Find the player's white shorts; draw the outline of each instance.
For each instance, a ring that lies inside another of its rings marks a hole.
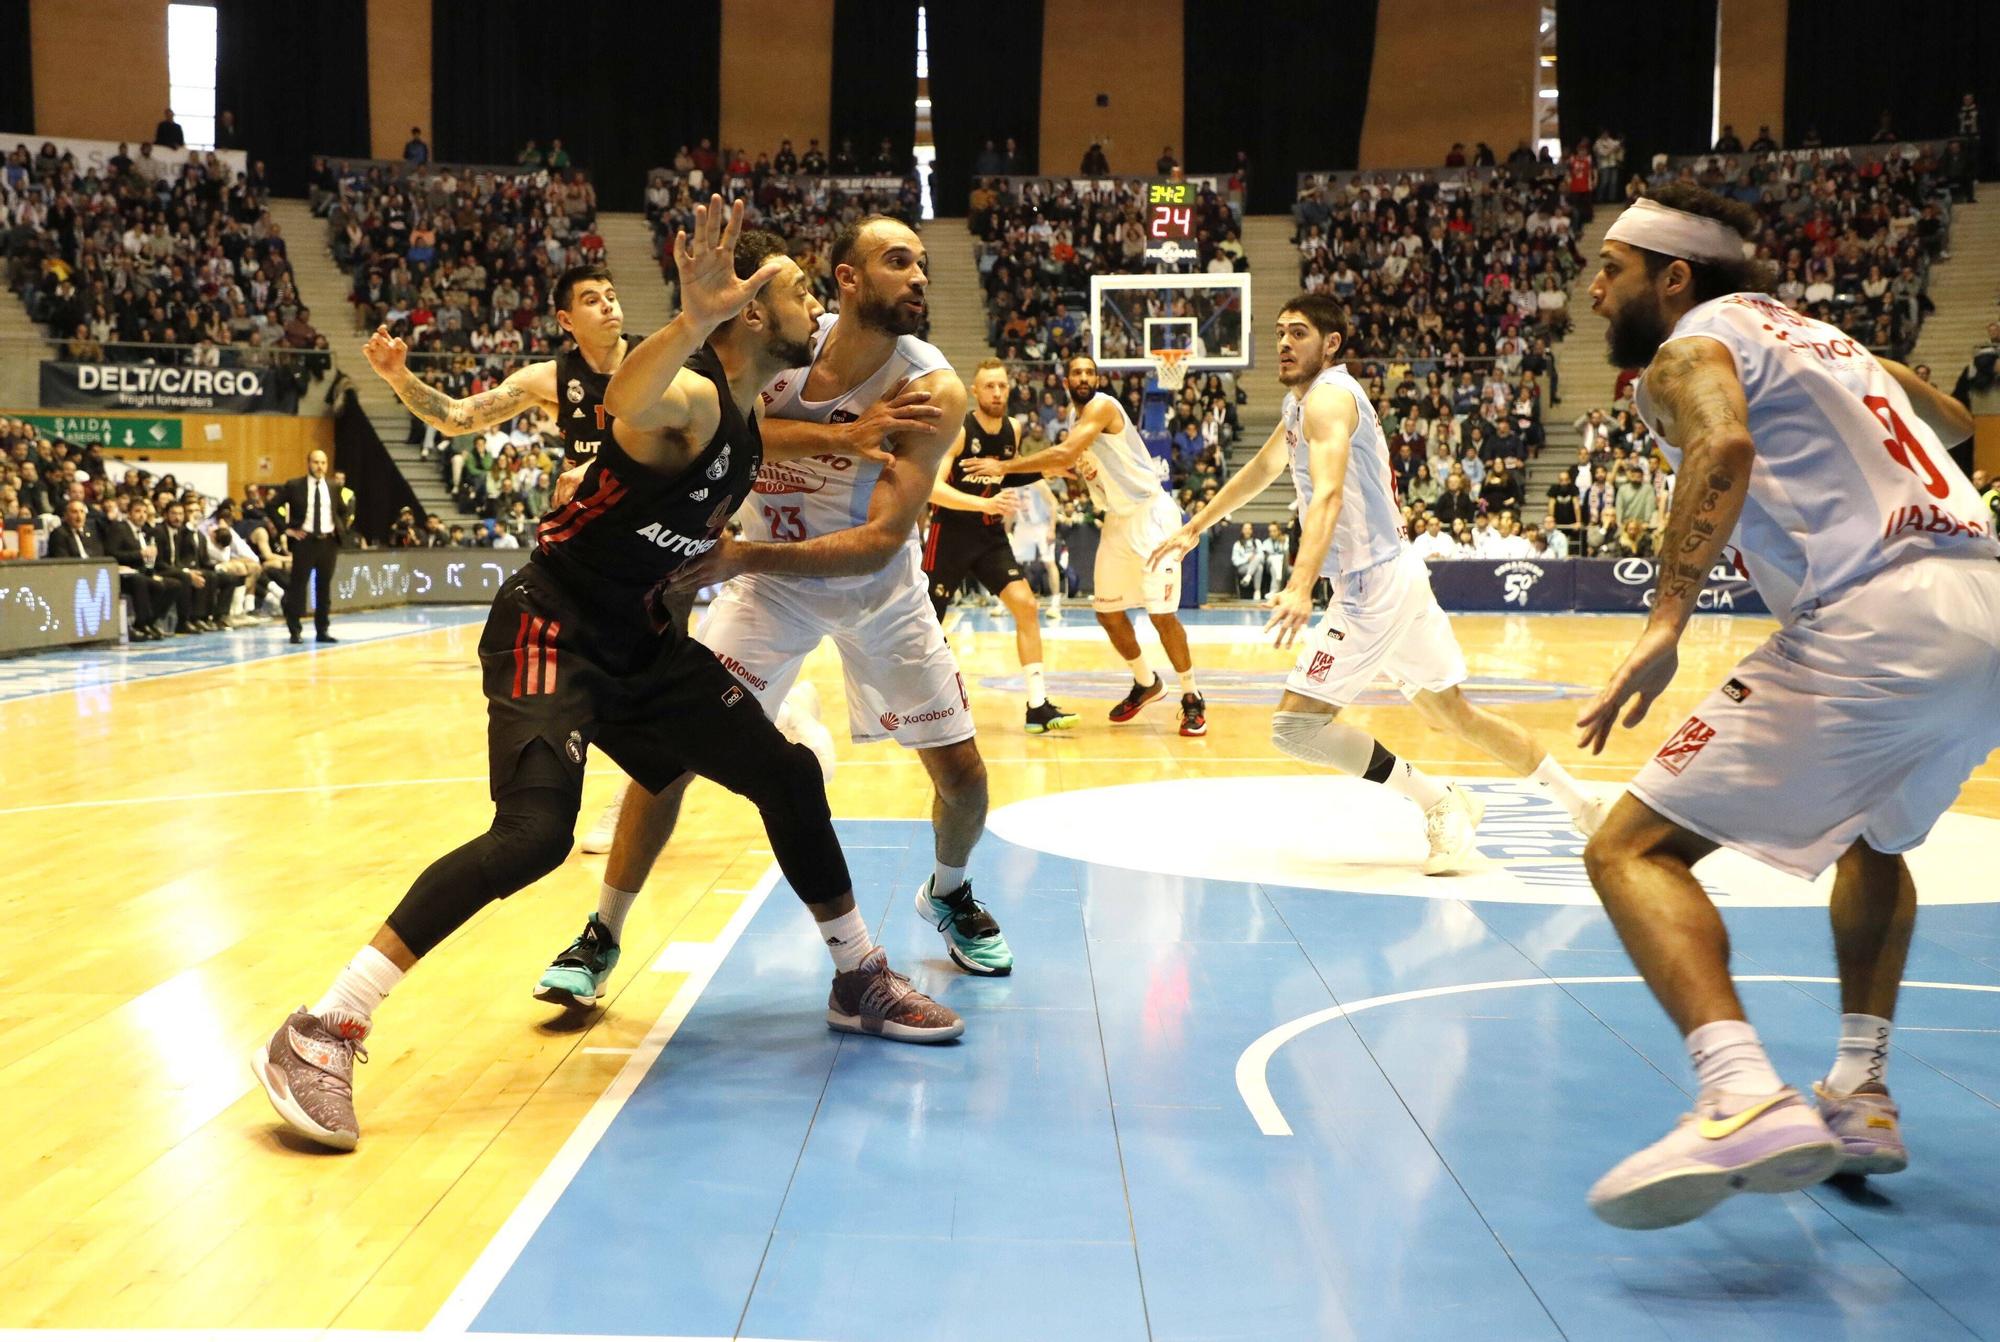
[[[1425,562],[1406,546],[1398,557],[1339,580],[1339,599],[1332,601],[1304,644],[1285,684],[1287,689],[1341,708],[1353,703],[1380,673],[1388,675],[1407,698],[1422,690],[1441,692],[1464,682],[1469,672],[1449,620],[1436,601]]]
[[[1025,568],[1030,565],[1054,563],[1055,551],[1053,541],[1046,535],[1024,534],[1017,536],[1010,535],[1010,545],[1017,564]]]
[[[709,607],[695,634],[773,717],[795,681],[802,661],[825,637],[833,639],[843,665],[852,741],[862,743],[891,739],[911,749],[950,745],[974,737],[975,730],[961,676],[935,615],[913,550],[908,561],[899,555],[891,567],[909,564],[909,571],[862,588],[828,591],[760,574],[732,579]]]
[[[1171,614],[1179,608],[1182,564],[1178,559],[1162,563],[1157,569],[1147,567],[1150,554],[1182,525],[1179,508],[1164,492],[1152,506],[1138,513],[1105,516],[1095,559],[1092,607],[1102,613],[1121,612],[1140,605],[1150,614]]]
[[[1676,824],[1798,876],[1814,878],[1860,838],[1879,853],[1901,853],[1918,846],[2000,738],[2000,564],[1990,559],[1929,557],[1908,561],[1863,579],[1778,631],[1739,665],[1672,735],[1629,785],[1634,796]]]

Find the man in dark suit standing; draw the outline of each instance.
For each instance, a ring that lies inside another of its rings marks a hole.
[[[324,451],[315,450],[309,455],[307,475],[289,480],[266,505],[283,519],[294,557],[283,605],[293,644],[302,643],[302,619],[308,582],[313,585],[316,640],[321,643],[338,642],[329,632],[332,575],[337,551],[352,521],[341,495],[328,480],[328,460]]]

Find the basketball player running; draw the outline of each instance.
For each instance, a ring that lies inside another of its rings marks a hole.
[[[1134,424],[1117,399],[1100,391],[1097,365],[1088,355],[1077,355],[1065,370],[1074,419],[1066,438],[1059,444],[1010,462],[977,459],[964,465],[967,480],[992,482],[1017,473],[1073,473],[1083,479],[1095,504],[1106,515],[1095,560],[1093,606],[1097,619],[1135,677],[1132,689],[1109,713],[1112,724],[1130,723],[1145,705],[1164,695],[1164,684],[1146,663],[1127,611],[1143,604],[1178,676],[1181,692],[1180,735],[1192,737],[1206,735],[1205,703],[1197,685],[1185,630],[1178,618],[1181,577],[1179,556],[1152,567],[1147,558],[1180,526],[1181,516]]]
[[[1635,965],[1683,1035],[1700,1085],[1693,1113],[1665,1138],[1613,1168],[1589,1192],[1595,1213],[1622,1228],[1652,1228],[1690,1221],[1733,1193],[1796,1190],[1834,1173],[1892,1173],[1908,1164],[1898,1109],[1883,1083],[1891,1024],[1916,912],[1914,883],[1902,855],[1917,846],[2000,738],[2000,547],[1973,488],[1944,450],[1973,433],[1965,408],[1832,326],[1799,315],[1758,290],[1761,274],[1742,254],[1760,226],[1753,209],[1690,187],[1670,186],[1635,204],[1608,231],[1591,291],[1618,368],[1645,368],[1636,407],[1678,468],[1654,605],[1638,644],[1578,720],[1583,742],[1600,751],[1615,725],[1636,726],[1675,677],[1678,642],[1711,570],[1733,548],[1782,626],[1705,699],[1637,775],[1585,852],[1591,880]],[[1731,984],[1727,930],[1689,868],[1722,845],[1809,880],[1835,866],[1830,910],[1843,1013],[1835,1061],[1810,1104],[1777,1077]]]
[[[917,752],[933,782],[934,870],[915,895],[919,913],[937,926],[953,961],[969,974],[1010,974],[1014,958],[996,921],[974,897],[964,873],[988,811],[986,776],[961,678],[926,593],[914,530],[956,426],[965,414],[965,391],[942,354],[914,336],[925,315],[926,257],[918,235],[896,219],[872,215],[843,227],[828,253],[842,297],[840,315],[819,317],[807,368],[779,374],[764,390],[766,443],[793,458],[760,472],[742,543],[723,540],[703,563],[700,582],[733,580],[711,604],[696,635],[771,711],[794,684],[803,660],[825,638],[832,638],[843,662],[852,741],[893,740]],[[629,789],[605,872],[600,912],[542,980],[547,985],[563,970],[582,1001],[600,995],[617,958],[614,930],[601,925],[605,906],[628,908],[674,829],[685,780],[654,795]],[[885,394],[895,399],[927,398],[935,419],[894,435],[889,456],[853,456],[847,429]]]
[[[289,1125],[323,1145],[349,1150],[358,1142],[351,1073],[376,1007],[418,960],[484,907],[556,869],[570,848],[588,747],[594,740],[655,792],[695,769],[751,799],[761,811],[776,860],[820,926],[837,968],[826,1019],[832,1028],[925,1042],[957,1037],[963,1022],[891,971],[856,908],[818,768],[809,750],[787,742],[712,654],[663,617],[659,587],[716,543],[736,505],[749,494],[763,455],[755,420],[759,389],[777,372],[804,362],[817,306],[805,278],[771,234],[741,235],[741,202],[726,215],[716,196],[675,244],[685,306],[675,321],[632,351],[614,379],[651,391],[651,400],[630,399],[574,501],[542,518],[532,559],[501,587],[481,640],[495,815],[487,832],[432,864],[313,1008],[294,1011],[255,1056],[255,1075]]]
[[[642,338],[626,334],[616,289],[608,269],[598,264],[568,267],[558,278],[552,295],[558,324],[573,343],[554,357],[517,368],[497,388],[458,399],[416,377],[408,368],[408,345],[380,326],[363,348],[369,362],[416,418],[448,437],[471,433],[508,421],[533,406],[550,413],[564,442],[564,470],[587,464],[613,432],[613,419],[603,407],[603,392],[625,356]],[[604,852],[609,846],[616,817],[615,807],[602,816],[580,843],[584,852]],[[673,591],[666,608],[680,629],[686,630],[695,594],[689,589]]]
[[[923,558],[933,607],[940,619],[968,574],[1004,603],[1015,625],[1017,652],[1024,674],[1027,696],[1025,730],[1032,735],[1074,727],[1078,718],[1047,699],[1038,604],[1017,563],[1004,524],[1020,506],[1015,495],[1000,493],[1003,486],[1035,485],[1046,488],[1039,473],[1006,474],[997,482],[969,480],[962,471],[973,460],[1011,461],[1017,454],[1020,425],[1005,413],[1009,382],[1004,364],[996,358],[982,361],[973,377],[973,407],[946,455],[930,499],[933,509]]]
[[[1333,582],[1337,595],[1302,646],[1272,721],[1272,744],[1287,756],[1386,786],[1423,810],[1429,851],[1423,869],[1434,876],[1463,870],[1484,808],[1475,796],[1425,774],[1362,730],[1336,720],[1381,673],[1389,675],[1430,725],[1459,738],[1536,783],[1563,806],[1586,837],[1601,820],[1601,808],[1523,728],[1466,700],[1460,687],[1468,675],[1462,651],[1430,587],[1427,567],[1406,542],[1393,489],[1387,444],[1366,393],[1338,359],[1348,316],[1332,296],[1306,293],[1288,303],[1277,318],[1278,372],[1287,391],[1280,425],[1257,454],[1200,512],[1153,553],[1153,562],[1176,562],[1213,525],[1261,493],[1289,467],[1303,511],[1298,557],[1266,627],[1281,648],[1290,646],[1311,619],[1313,588],[1322,575]]]

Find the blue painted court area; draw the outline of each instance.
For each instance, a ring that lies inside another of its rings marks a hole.
[[[483,606],[397,607],[342,616],[336,607],[333,631],[338,643],[319,646],[308,631],[305,643],[294,647],[281,620],[219,633],[177,637],[154,643],[78,647],[0,659],[0,702],[68,691],[85,692],[162,677],[216,669],[282,657],[337,655],[344,648],[458,625],[483,623],[490,608]]]
[[[1697,1224],[1645,1235],[1604,1227],[1585,1210],[1584,1191],[1606,1167],[1664,1132],[1690,1099],[1683,1051],[1596,908],[1380,897],[1150,874],[1051,856],[988,837],[972,868],[1019,957],[1013,978],[979,981],[953,973],[910,897],[929,867],[929,826],[913,822],[842,822],[857,885],[894,962],[967,1016],[961,1044],[927,1049],[831,1034],[822,1023],[830,968],[801,906],[781,882],[728,952],[709,987],[477,1314],[478,1331],[904,1342],[1367,1339],[1999,1338],[2000,993],[1945,986],[1906,989],[1889,1079],[1904,1108],[1913,1167],[1869,1185],[1733,1201]],[[1751,982],[1745,997],[1782,1073],[1802,1087],[1827,1066],[1837,1032],[1837,990],[1824,982]],[[2000,906],[1963,904],[1924,912],[1907,975],[1933,984],[2000,988]],[[1823,912],[1770,907],[1729,911],[1739,975],[1824,976],[1832,972]],[[1315,1012],[1332,1017],[1284,1043],[1246,1080],[1238,1071],[1260,1036]]]

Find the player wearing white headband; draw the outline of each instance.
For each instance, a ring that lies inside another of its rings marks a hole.
[[[1694,1113],[1665,1138],[1613,1168],[1590,1192],[1593,1210],[1618,1226],[1650,1229],[1692,1219],[1735,1192],[1789,1192],[1835,1173],[1895,1173],[1908,1163],[1896,1106],[1883,1083],[1892,1017],[1915,917],[1915,888],[1902,854],[1919,845],[1972,771],[2000,742],[2000,546],[1977,496],[1944,450],[1973,432],[1966,409],[1832,326],[1803,317],[1760,291],[1761,266],[1744,255],[1760,224],[1750,207],[1693,188],[1670,187],[1635,205],[1608,231],[1591,292],[1617,366],[1644,369],[1636,407],[1680,472],[1662,541],[1657,599],[1638,644],[1578,720],[1583,742],[1600,751],[1616,723],[1634,727],[1674,679],[1679,638],[1713,569],[1732,564],[1752,578],[1783,626],[1695,709],[1642,769],[1585,850],[1590,878],[1635,964],[1683,1034],[1700,1084]],[[1808,879],[1836,867],[1830,907],[1844,1016],[1836,1059],[1811,1105],[1778,1079],[1732,987],[1726,928],[1689,868],[1722,845]]]

